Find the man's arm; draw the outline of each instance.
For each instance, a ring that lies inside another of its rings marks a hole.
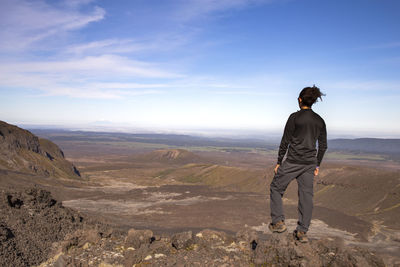
[[[327,135],[325,122],[323,122],[323,127],[318,138],[318,144],[317,163],[317,168],[319,167],[324,156],[325,152],[327,149]]]
[[[277,164],[281,164],[283,159],[285,155],[292,136],[295,128],[294,118],[295,116],[293,112],[289,117],[286,124],[284,131],[279,148]]]

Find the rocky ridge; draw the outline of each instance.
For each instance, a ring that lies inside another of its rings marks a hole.
[[[89,220],[73,210],[63,207],[61,203],[54,199],[49,192],[38,188],[29,188],[23,192],[9,191],[1,191],[0,213],[5,215],[0,218],[0,266],[7,266],[161,266],[385,266],[381,258],[366,249],[355,247],[346,247],[340,238],[327,238],[319,240],[312,240],[306,244],[296,242],[290,233],[278,234],[261,234],[249,228],[245,228],[234,235],[210,229],[202,230],[198,232],[188,231],[171,234],[156,234],[147,229],[131,229],[125,232],[104,224]]]
[[[39,138],[28,131],[2,121],[0,121],[0,169],[10,170],[46,176],[69,178],[80,178],[81,176],[77,168],[71,163],[65,159],[63,151],[54,143],[46,139]]]
[[[70,243],[58,254],[40,266],[48,266],[385,266],[383,260],[367,250],[356,247],[345,247],[342,240],[329,238],[321,240],[313,240],[309,243],[303,244],[294,240],[291,234],[271,234],[263,236],[249,229],[244,229],[233,236],[221,231],[206,229],[195,234],[191,231],[182,232],[172,235],[156,235],[150,230],[140,230],[132,229],[125,235],[115,236],[111,235],[111,238],[101,238],[100,234],[92,233],[89,238],[81,233],[72,237]]]
[[[37,188],[30,188],[23,191],[0,191],[0,266],[31,266],[39,263],[45,260],[52,250],[52,245],[56,242],[63,240],[67,233],[74,232],[77,228],[82,228],[85,223],[83,218],[76,212],[63,206],[51,196],[50,192]]]

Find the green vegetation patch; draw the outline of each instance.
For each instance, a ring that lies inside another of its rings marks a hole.
[[[2,166],[8,168],[9,167],[9,163],[1,159],[0,160],[0,166]]]
[[[381,161],[385,161],[386,159],[383,155],[375,154],[354,154],[343,152],[329,152],[326,154],[326,158],[329,159],[349,160],[368,160]]]
[[[189,176],[185,176],[181,178],[179,178],[179,181],[187,183],[198,183],[202,182],[202,178],[197,176],[191,175],[187,175]]]
[[[177,170],[175,169],[167,169],[162,171],[161,171],[157,173],[154,176],[153,174],[153,178],[157,178],[162,179],[166,178],[167,176]]]

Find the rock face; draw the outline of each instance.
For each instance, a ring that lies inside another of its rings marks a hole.
[[[23,192],[12,192],[0,191],[0,266],[32,266],[46,260],[48,255],[52,249],[52,243],[64,240],[65,235],[74,231],[83,224],[83,218],[77,213],[67,208],[65,208],[52,197],[50,192],[36,188],[30,188]]]
[[[0,169],[12,170],[47,176],[69,178],[80,178],[80,174],[77,168],[71,163],[64,158],[64,154],[58,146],[49,140],[39,138],[28,131],[2,121],[0,121]]]

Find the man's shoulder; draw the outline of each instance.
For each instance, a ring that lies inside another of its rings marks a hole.
[[[290,114],[290,117],[293,117],[300,113],[301,110],[298,110]]]
[[[323,118],[317,113],[313,110],[313,112],[314,116],[324,124],[325,124],[325,122]]]

